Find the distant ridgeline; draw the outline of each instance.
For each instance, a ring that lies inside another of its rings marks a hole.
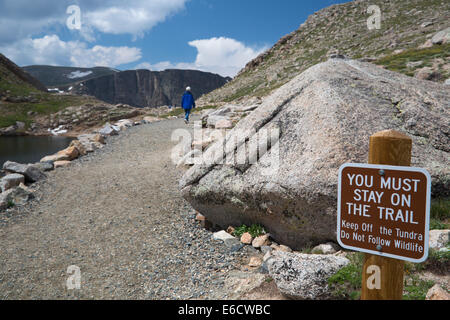
[[[40,66],[29,66],[22,68],[38,79],[49,88],[56,88],[61,91],[77,94],[87,94],[109,103],[114,104],[124,103],[136,107],[157,107],[167,105],[176,105],[180,103],[184,89],[188,86],[192,87],[194,96],[198,97],[219,88],[232,79],[215,74],[192,70],[167,70],[159,72],[144,70],[138,70],[120,71],[104,67],[87,68]]]
[[[119,71],[111,68],[105,67],[83,68],[58,66],[38,65],[24,66],[21,68],[37,79],[49,88],[69,85],[94,78],[106,75],[109,75]]]

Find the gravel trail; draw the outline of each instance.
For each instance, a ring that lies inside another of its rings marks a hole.
[[[131,128],[119,136],[110,138],[103,149],[74,161],[68,168],[61,168],[49,173],[47,180],[36,184],[36,199],[26,206],[12,210],[0,216],[0,299],[228,299],[234,291],[226,285],[231,273],[238,273],[244,262],[253,252],[251,247],[229,248],[222,243],[211,239],[211,232],[200,228],[194,220],[195,212],[179,194],[178,181],[183,172],[175,168],[170,158],[171,150],[175,144],[171,139],[172,130],[186,127],[182,120],[170,120]],[[77,266],[81,273],[81,289],[69,290],[65,285],[70,274],[66,270],[72,265]]]

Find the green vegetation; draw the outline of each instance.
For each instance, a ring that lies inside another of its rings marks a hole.
[[[13,125],[18,121],[26,123],[26,129],[33,121],[33,116],[28,113],[32,112],[36,115],[48,115],[59,111],[71,106],[76,106],[95,101],[95,99],[93,98],[71,95],[56,95],[56,94],[40,92],[32,94],[32,98],[35,102],[4,103],[0,106],[0,128],[7,127]]]
[[[357,252],[348,255],[350,262],[348,265],[341,269],[334,275],[328,279],[328,284],[331,290],[334,297],[340,299],[348,299],[355,300],[359,299],[360,295],[362,279],[362,270],[364,262],[364,254]]]
[[[240,88],[236,91],[230,96],[225,99],[225,102],[230,102],[236,100],[245,96],[251,95],[264,81],[260,80],[253,83],[250,85],[243,87]]]
[[[243,234],[247,232],[250,233],[253,238],[255,238],[266,233],[263,227],[257,224],[253,224],[253,225],[249,227],[245,225],[243,225],[239,227],[237,227],[233,233],[233,235],[240,238]]]
[[[450,200],[449,198],[443,199],[444,198],[440,198],[438,199],[434,199],[431,204],[430,213],[431,218],[439,220],[444,220],[450,218]]]
[[[416,276],[414,276],[409,279],[409,281],[405,281],[404,290],[406,292],[403,296],[403,300],[425,300],[428,290],[434,285],[434,281],[427,281],[420,279]]]
[[[407,63],[422,62],[418,67],[431,66],[433,61],[437,59],[444,59],[450,57],[450,44],[443,45],[437,45],[429,48],[419,49],[410,49],[398,54],[393,55],[389,55],[380,59],[375,62],[376,64],[385,66],[389,70],[405,74],[410,76],[414,75],[415,68],[409,67],[408,68]],[[448,76],[442,69],[441,71],[444,79]]]
[[[8,209],[14,207],[15,205],[15,204],[12,200],[8,200],[7,205],[7,207]]]

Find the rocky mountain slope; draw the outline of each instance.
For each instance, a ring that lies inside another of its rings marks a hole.
[[[204,97],[205,103],[234,101],[248,97],[265,96],[317,63],[325,61],[333,54],[341,54],[350,58],[374,62],[391,70],[428,80],[443,82],[450,77],[450,44],[433,38],[438,32],[450,27],[450,2],[442,0],[358,0],[342,4],[334,5],[314,13],[296,30],[282,38],[270,49],[253,60],[228,84]],[[367,20],[373,15],[367,11],[370,5],[377,5],[381,11],[381,22],[380,29],[368,30]],[[447,42],[450,36],[447,29]]]
[[[21,68],[48,87],[55,87],[71,85],[79,82],[106,75],[109,75],[119,71],[117,70],[106,67],[82,68],[57,66],[39,65],[34,65],[30,66],[25,66]]]
[[[25,87],[31,90],[47,91],[46,87],[37,79],[32,76],[26,72],[18,66],[13,62],[0,53],[0,95],[3,96],[9,95],[12,96],[16,93],[11,91],[19,91]]]
[[[137,107],[158,107],[166,105],[180,105],[181,98],[186,87],[190,86],[195,97],[198,97],[222,86],[230,80],[219,75],[210,73],[192,70],[168,70],[157,72],[146,70],[129,70],[81,82],[74,86],[70,92],[80,94],[85,94],[93,96],[101,100],[112,104],[125,103]]]

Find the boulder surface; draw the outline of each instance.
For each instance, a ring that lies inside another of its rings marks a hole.
[[[437,196],[449,196],[450,176],[448,163],[450,146],[449,131],[450,107],[450,88],[444,85],[416,79],[383,69],[373,64],[344,59],[331,59],[325,62],[314,66],[281,87],[265,99],[259,107],[243,119],[227,134],[226,138],[216,142],[203,153],[204,162],[191,167],[180,180],[180,188],[186,200],[210,221],[224,228],[230,225],[261,223],[276,241],[297,249],[335,240],[338,172],[343,163],[367,163],[370,136],[377,132],[390,129],[399,131],[413,138],[412,166],[426,168],[432,176],[432,195]],[[265,132],[276,132],[280,134],[265,148],[259,148],[256,161],[249,161],[256,155],[251,153],[255,144],[259,145]],[[230,157],[243,152],[249,156],[244,163]]]

